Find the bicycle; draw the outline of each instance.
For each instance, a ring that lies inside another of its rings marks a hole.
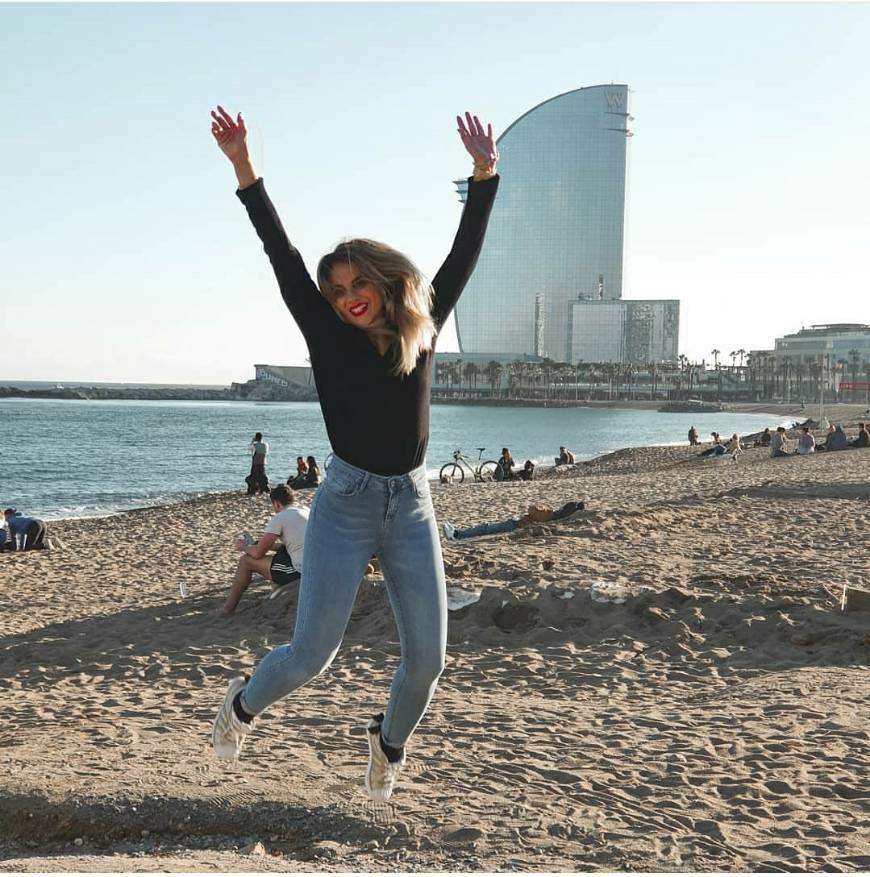
[[[466,468],[472,473],[474,481],[487,482],[493,481],[499,464],[492,460],[482,460],[482,453],[486,449],[480,446],[478,458],[476,462],[464,455],[460,449],[456,449],[453,453],[454,462],[446,464],[440,468],[439,478],[441,483],[461,483],[465,480]]]

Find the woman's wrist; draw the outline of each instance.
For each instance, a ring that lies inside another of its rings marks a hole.
[[[249,157],[246,153],[244,156],[240,156],[233,160],[232,164],[239,184],[239,189],[244,189],[256,183],[258,178],[254,170]]]
[[[496,159],[489,162],[483,162],[475,161],[473,167],[473,180],[477,182],[486,180],[492,178],[496,173]]]

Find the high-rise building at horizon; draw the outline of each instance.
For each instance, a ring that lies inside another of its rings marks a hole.
[[[511,123],[498,140],[501,183],[477,266],[456,308],[457,335],[461,352],[540,356],[563,362],[592,361],[589,351],[608,352],[609,361],[642,359],[636,339],[643,333],[650,343],[647,362],[675,358],[679,302],[653,302],[636,314],[622,301],[627,157],[627,141],[630,136],[629,89],[625,83],[579,88],[543,101]],[[455,181],[462,200],[466,199],[467,181]],[[594,332],[604,333],[610,341],[592,344]]]

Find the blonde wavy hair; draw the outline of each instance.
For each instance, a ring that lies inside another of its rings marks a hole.
[[[330,281],[333,266],[340,263],[352,265],[360,275],[379,289],[383,297],[383,309],[372,325],[364,330],[371,336],[385,338],[395,354],[396,363],[392,371],[397,376],[408,375],[413,371],[421,353],[431,350],[437,333],[431,313],[434,292],[431,285],[413,263],[404,255],[385,244],[367,239],[358,238],[342,242],[330,253],[322,257],[318,265],[317,280],[321,292],[332,305],[335,300]]]

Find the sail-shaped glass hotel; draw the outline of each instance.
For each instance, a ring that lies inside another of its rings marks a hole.
[[[577,89],[544,101],[511,124],[498,140],[501,183],[478,265],[456,308],[458,338],[462,353],[540,356],[567,362],[628,359],[628,348],[637,349],[637,342],[627,345],[629,312],[619,304],[607,307],[604,302],[619,302],[622,296],[627,144],[629,135],[628,85],[610,84]],[[650,339],[662,337],[661,325],[669,324],[673,351],[650,351],[653,360],[676,358],[677,302],[650,302],[661,330],[650,330]],[[455,182],[463,201],[467,182]]]

